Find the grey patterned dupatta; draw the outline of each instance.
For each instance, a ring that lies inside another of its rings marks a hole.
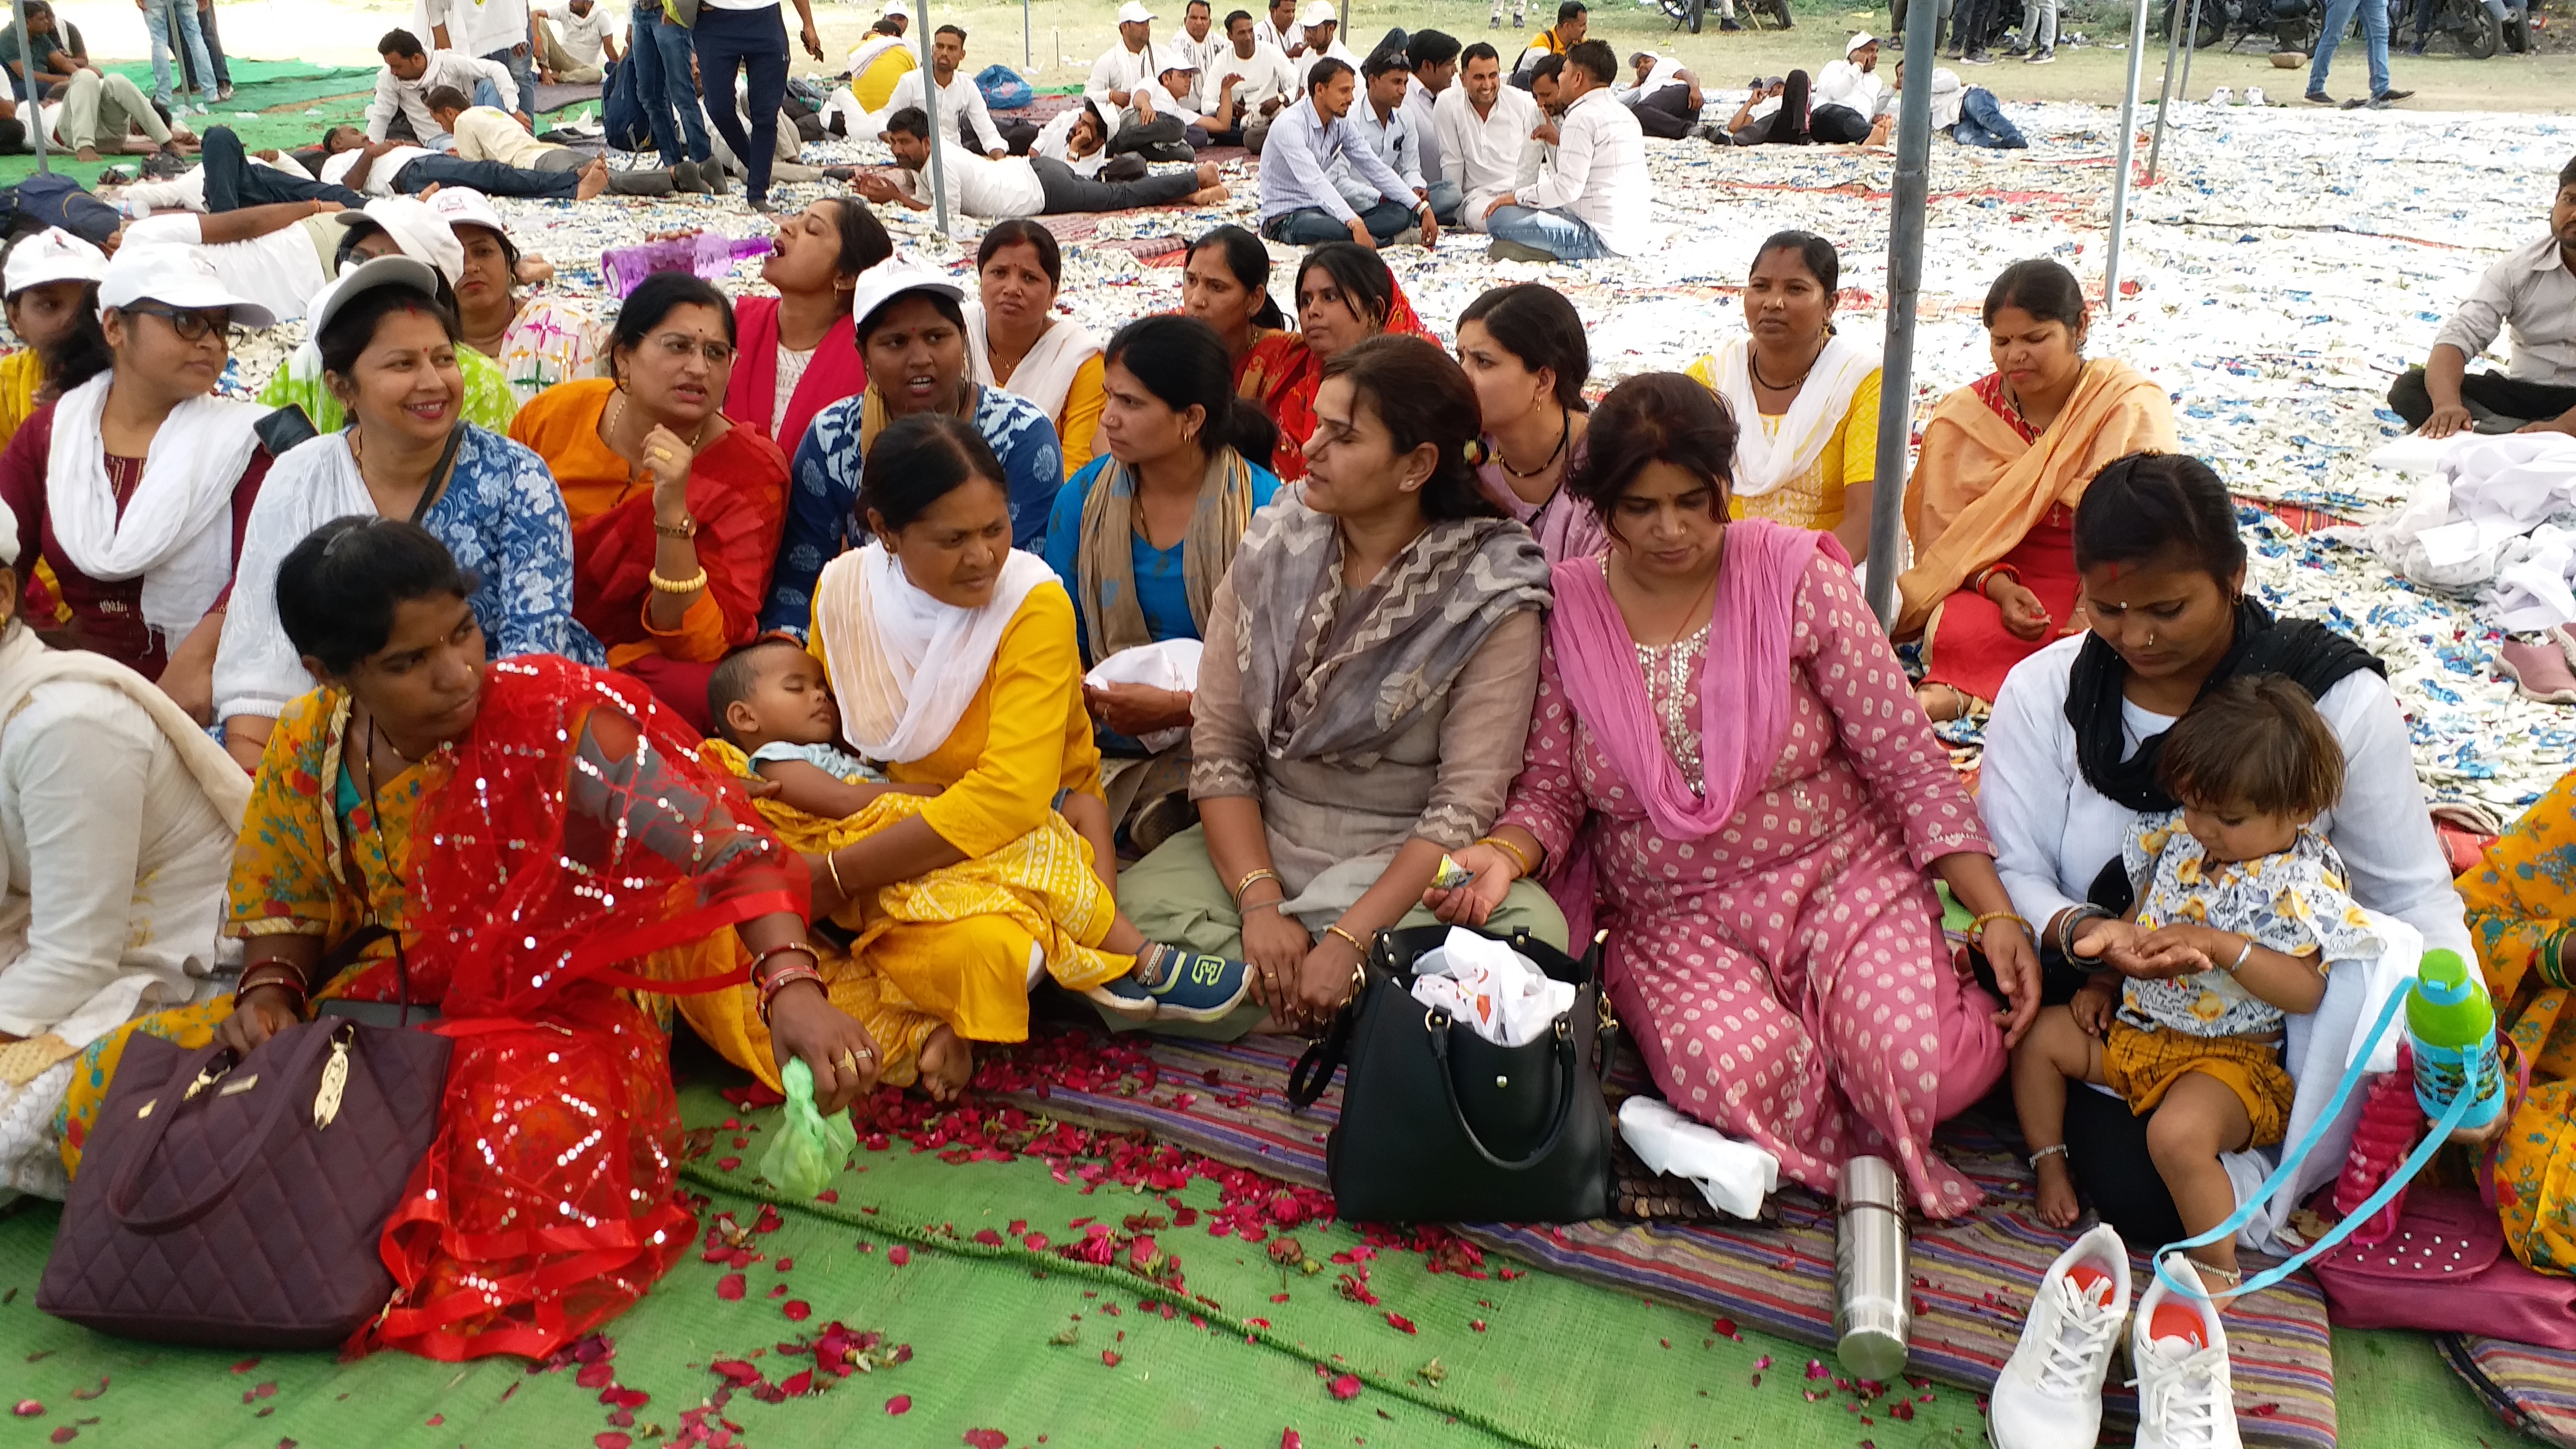
[[[1342,551],[1337,521],[1304,505],[1302,488],[1284,492],[1255,518],[1231,567],[1238,604],[1235,639],[1243,702],[1268,759],[1314,759],[1358,769],[1371,768],[1425,707],[1439,700],[1494,627],[1517,612],[1549,607],[1548,566],[1539,546],[1524,526],[1503,517],[1434,521],[1365,589],[1346,593],[1339,578]]]

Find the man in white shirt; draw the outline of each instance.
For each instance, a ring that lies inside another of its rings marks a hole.
[[[603,160],[560,145],[539,141],[510,115],[494,107],[465,105],[465,97],[454,88],[440,87],[427,96],[435,120],[452,135],[455,159],[466,162],[492,162],[518,170],[541,173],[580,172],[596,164],[606,173],[608,194],[666,197],[677,191],[703,192],[707,189],[696,164],[684,162],[679,168],[644,168],[608,171]]]
[[[319,170],[320,179],[375,198],[418,194],[433,184],[470,186],[488,195],[583,201],[608,192],[610,181],[604,159],[577,170],[537,171],[488,160],[469,160],[395,140],[368,141],[356,126],[338,126],[325,133],[326,157]]]
[[[994,122],[979,86],[962,72],[967,35],[963,28],[944,24],[933,33],[932,69],[938,88],[939,113],[943,122],[956,125],[961,142],[992,159],[1010,154],[1011,147]],[[908,107],[922,107],[924,99],[924,81],[918,68],[897,79],[883,116]],[[882,116],[868,118],[854,139],[873,139],[882,131]]]
[[[1415,199],[1430,201],[1419,136],[1401,101],[1410,76],[1402,51],[1383,51],[1371,56],[1363,68],[1364,88],[1346,119],[1354,137],[1409,186]],[[1334,186],[1355,211],[1375,205],[1380,196],[1375,187],[1355,174],[1347,156],[1333,167]],[[1441,207],[1433,200],[1432,209],[1436,217]]]
[[[506,110],[515,94],[517,111],[528,116],[535,113],[536,65],[528,0],[414,0],[415,32],[427,36],[433,51],[458,51],[501,65],[513,79],[500,103]]]
[[[335,219],[343,212],[338,204],[318,199],[246,207],[212,215],[166,212],[126,223],[120,233],[119,249],[156,245],[183,246],[203,256],[214,265],[218,279],[237,294],[266,307],[280,323],[303,316],[306,303],[329,281],[333,258],[345,230]]]
[[[1416,225],[1425,248],[1436,243],[1438,224],[1428,204],[1357,135],[1346,118],[1356,96],[1355,74],[1348,64],[1326,56],[1312,62],[1306,97],[1285,110],[1271,129],[1260,172],[1259,231],[1271,240],[1299,246],[1347,238],[1369,249],[1388,243]],[[1365,210],[1355,210],[1333,182],[1333,163],[1346,160],[1354,176],[1375,190],[1379,199]]]
[[[1523,152],[1536,145],[1531,136],[1544,119],[1532,94],[1504,84],[1498,51],[1481,41],[1464,49],[1460,84],[1441,93],[1435,104],[1435,125],[1440,134],[1443,183],[1461,194],[1457,213],[1463,230],[1482,231],[1486,215],[1498,200],[1508,200],[1521,185],[1537,180],[1534,164],[1525,178],[1522,173]]]
[[[1574,261],[1610,255],[1637,255],[1650,241],[1651,192],[1640,128],[1634,114],[1610,93],[1618,66],[1607,42],[1586,40],[1567,53],[1557,92],[1566,105],[1551,174],[1491,207],[1484,223],[1495,240],[1488,254],[1496,259]]]
[[[1157,54],[1150,40],[1151,24],[1157,17],[1138,0],[1125,0],[1117,12],[1119,40],[1096,60],[1082,94],[1112,116],[1137,104],[1135,93],[1151,86],[1171,57]],[[1150,95],[1144,104],[1149,116],[1153,110]]]
[[[2389,406],[2428,437],[2443,438],[2471,428],[2483,434],[2508,430],[2576,434],[2576,159],[2559,172],[2548,234],[2516,248],[2485,271],[2464,302],[2437,333],[2427,366],[2411,369],[2390,389]],[[2504,371],[2466,372],[2468,362],[2485,352],[2501,332],[2510,332],[2511,361]]]
[[[1413,32],[1404,45],[1409,74],[1402,106],[1419,144],[1420,163],[1434,211],[1444,225],[1456,224],[1462,193],[1446,181],[1443,146],[1436,120],[1437,98],[1455,85],[1461,46],[1458,40],[1436,29]]]
[[[1151,162],[1186,162],[1211,143],[1200,114],[1189,103],[1198,79],[1190,64],[1167,45],[1164,53],[1167,64],[1153,81],[1138,85],[1130,94],[1130,103],[1120,114],[1108,148],[1112,154],[1136,154]]]
[[[1631,56],[1637,84],[1618,98],[1634,112],[1645,135],[1677,140],[1688,135],[1700,120],[1704,97],[1695,75],[1674,58],[1640,50]]]
[[[1182,39],[1172,43],[1172,48],[1196,68],[1197,81],[1188,100],[1192,109],[1205,116],[1209,111],[1215,74],[1211,68],[1230,48],[1227,36],[1214,28],[1211,0],[1187,0],[1184,11]]]
[[[1300,28],[1303,44],[1302,53],[1291,55],[1300,72],[1307,72],[1315,60],[1328,58],[1340,60],[1357,72],[1361,59],[1338,41],[1339,16],[1332,0],[1310,0],[1301,17]]]
[[[1875,38],[1864,32],[1853,35],[1847,42],[1845,59],[1824,66],[1814,79],[1808,133],[1817,143],[1856,144],[1866,141],[1884,89],[1884,82],[1874,74],[1880,50]]]
[[[1291,62],[1278,49],[1260,39],[1257,24],[1248,11],[1236,10],[1226,17],[1227,47],[1203,69],[1200,89],[1206,99],[1203,124],[1217,144],[1243,144],[1257,155],[1263,149],[1271,123],[1277,112],[1292,102],[1300,89]]]
[[[380,39],[378,50],[383,64],[365,118],[366,140],[406,139],[425,147],[444,148],[449,139],[433,118],[425,101],[428,90],[449,85],[471,96],[479,104],[505,106],[504,97],[515,93],[515,83],[506,68],[495,62],[443,50],[431,56],[412,32],[396,28]]]
[[[595,84],[603,80],[606,67],[615,65],[620,58],[615,37],[619,27],[597,0],[570,0],[565,11],[531,10],[541,49],[539,75],[548,84]]]
[[[1932,71],[1931,123],[1934,131],[1946,133],[1959,144],[1990,149],[2026,149],[2027,139],[2002,111],[1992,92],[1980,87],[1965,87],[1956,73],[1944,67]],[[1894,68],[1895,85],[1884,94],[1867,144],[1876,147],[1891,146],[1901,95],[1906,82],[1906,63],[1900,59]]]
[[[1116,211],[1184,202],[1211,206],[1228,198],[1212,163],[1150,176],[1131,182],[1106,182],[1077,176],[1067,163],[1043,156],[984,158],[943,137],[940,157],[942,186],[952,212],[987,220],[1065,213]],[[891,177],[883,172],[861,172],[852,185],[871,202],[900,204],[915,210],[930,209],[926,171],[931,151],[927,117],[920,109],[906,109],[887,118],[883,135],[899,167]]]
[[[1255,34],[1258,41],[1278,51],[1289,61],[1294,62],[1305,57],[1305,45],[1302,28],[1296,22],[1297,0],[1268,0],[1264,16],[1256,23]],[[1294,89],[1302,94],[1302,78]]]

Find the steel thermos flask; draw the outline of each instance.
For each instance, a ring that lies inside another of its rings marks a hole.
[[[1839,1362],[1853,1376],[1883,1383],[1896,1381],[1907,1363],[1910,1329],[1907,1284],[1908,1243],[1903,1184],[1895,1168],[1884,1159],[1863,1155],[1844,1162],[1836,1172],[1837,1216],[1835,1330]]]

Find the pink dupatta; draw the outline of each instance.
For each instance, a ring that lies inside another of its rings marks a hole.
[[[1834,536],[1753,518],[1727,524],[1700,690],[1703,793],[1694,794],[1665,744],[1645,690],[1634,642],[1607,585],[1603,558],[1566,559],[1551,570],[1555,599],[1548,634],[1569,705],[1643,804],[1655,829],[1669,840],[1696,840],[1716,833],[1758,793],[1784,746],[1790,713],[1790,647],[1798,582],[1816,551],[1848,568],[1848,556]],[[1578,943],[1592,934],[1593,870],[1589,841],[1580,837],[1548,881]]]

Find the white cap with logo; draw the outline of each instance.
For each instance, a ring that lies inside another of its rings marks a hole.
[[[211,259],[196,247],[174,244],[150,244],[122,247],[105,268],[101,281],[100,306],[102,311],[148,300],[182,311],[228,310],[232,324],[265,329],[276,320],[271,309],[236,294],[222,282]]]
[[[62,281],[100,282],[109,262],[102,249],[60,228],[48,228],[21,241],[9,252],[4,274],[0,274],[0,291],[11,297],[32,287]]]

